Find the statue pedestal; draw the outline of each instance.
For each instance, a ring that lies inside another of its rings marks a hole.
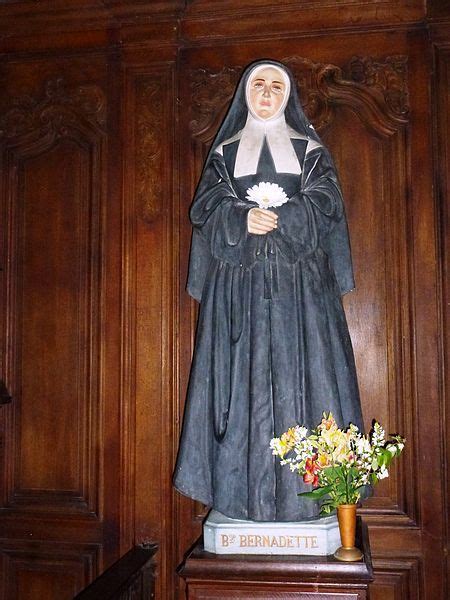
[[[367,527],[358,519],[356,543],[364,555],[361,561],[350,563],[340,562],[332,556],[281,556],[230,554],[224,555],[205,552],[201,538],[187,556],[178,573],[186,580],[188,600],[234,600],[238,599],[269,600],[275,598],[282,600],[369,600],[369,584],[373,578]]]
[[[334,553],[341,545],[338,522],[336,516],[332,516],[303,522],[261,522],[233,519],[225,516],[217,511],[212,510],[204,524],[203,531],[204,549],[209,552],[219,554],[253,554],[326,556]]]

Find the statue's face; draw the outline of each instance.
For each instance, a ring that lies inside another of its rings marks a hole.
[[[261,118],[266,119],[270,118],[276,114],[283,103],[286,87],[278,70],[271,67],[267,67],[257,71],[252,77],[249,89],[249,94],[251,107],[255,114]]]

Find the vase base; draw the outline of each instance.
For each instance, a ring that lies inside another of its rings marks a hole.
[[[361,560],[363,558],[363,554],[358,548],[354,547],[346,547],[340,546],[342,547],[338,548],[334,554],[334,557],[341,561],[350,562]]]

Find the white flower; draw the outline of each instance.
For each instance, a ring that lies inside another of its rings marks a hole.
[[[282,205],[288,201],[288,197],[282,188],[275,183],[261,182],[261,183],[252,187],[247,189],[247,194],[246,199],[253,202],[257,203],[260,208],[264,208],[277,207]]]
[[[355,439],[355,446],[356,450],[359,455],[365,455],[370,453],[372,448],[371,447],[370,443],[366,438],[362,437]]]
[[[302,426],[297,426],[296,428],[296,432],[298,435],[298,439],[300,439],[301,440],[306,438],[307,436],[308,430],[306,427]]]
[[[272,450],[272,454],[275,455],[282,456],[283,454],[282,449],[281,442],[279,438],[275,438],[270,441],[270,447]]]
[[[378,422],[375,422],[374,424],[372,436],[372,442],[374,447],[381,447],[384,445],[385,439],[385,432],[384,430]]]
[[[389,475],[387,468],[383,465],[380,469],[376,474],[378,479],[380,480],[388,477]]]

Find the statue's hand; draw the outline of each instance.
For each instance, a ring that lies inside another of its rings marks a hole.
[[[260,235],[264,235],[277,228],[278,215],[270,210],[257,208],[252,208],[248,213],[247,221],[248,231],[250,233]]]

